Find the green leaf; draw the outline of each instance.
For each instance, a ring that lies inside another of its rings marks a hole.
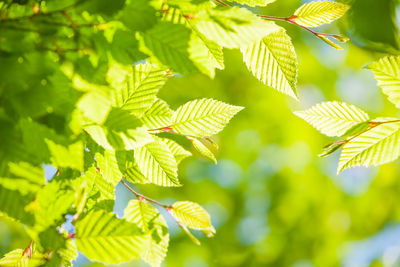
[[[157,21],[156,10],[150,5],[151,1],[145,0],[131,0],[122,11],[120,15],[121,20],[126,26],[128,28],[133,31],[142,31],[152,27]]]
[[[95,153],[95,156],[97,164],[103,177],[106,181],[114,186],[121,180],[123,175],[122,174],[119,168],[118,161],[117,163],[116,152],[114,151],[106,150],[102,152],[104,153]]]
[[[181,186],[178,179],[177,168],[177,163],[168,145],[161,141],[160,139],[156,138],[154,142],[147,144],[144,146],[134,149],[134,157],[140,171],[151,183],[162,186]]]
[[[38,252],[34,250],[30,259],[26,253],[25,254],[23,249],[17,249],[12,251],[5,254],[3,258],[0,259],[0,266],[9,267],[17,266],[18,267],[31,267],[42,266],[46,262],[43,255]]]
[[[84,162],[84,147],[81,141],[76,142],[66,147],[62,145],[56,143],[49,139],[45,139],[51,155],[51,162],[54,167],[58,168],[72,168],[83,172]]]
[[[71,188],[56,180],[52,180],[51,182],[47,183],[45,187],[39,191],[37,195],[35,200],[26,207],[26,209],[34,212],[35,217],[35,221],[34,230],[40,232],[51,226],[55,226],[59,225],[62,221],[63,217],[71,207],[73,203],[74,199],[75,192]]]
[[[354,126],[360,123],[367,121],[369,118],[368,114],[362,110],[352,105],[346,103],[333,101],[334,102],[325,102],[318,104],[307,110],[294,112],[294,114],[303,119],[309,123],[322,133],[328,136],[341,136]]]
[[[215,233],[215,230],[211,223],[210,217],[206,210],[198,204],[193,202],[187,201],[178,201],[173,204],[171,209],[172,213],[177,220],[183,225],[189,228],[197,230],[207,230],[211,231]]]
[[[190,38],[190,30],[184,26],[167,22],[160,22],[154,27],[144,33],[137,35],[142,52],[149,55],[162,65],[171,66],[173,71],[184,75],[190,73],[197,72],[197,69],[193,62],[189,59],[188,46]]]
[[[201,140],[197,138],[192,138],[194,139],[190,139],[195,149],[203,156],[212,161],[213,161],[216,165],[217,161],[214,154],[213,153]]]
[[[235,7],[222,10],[217,9],[207,10],[203,10],[196,14],[194,23],[196,28],[205,36],[210,40],[213,41],[219,45],[228,48],[235,48],[246,47],[260,40],[267,35],[280,29],[276,24],[270,21],[265,21],[259,18],[249,11],[242,8]]]
[[[235,2],[241,4],[252,6],[265,6],[273,2],[275,2],[275,0],[230,0],[230,2]]]
[[[142,184],[146,184],[150,183],[150,180],[147,179],[139,169],[139,168],[136,162],[135,162],[130,166],[128,167],[124,173],[124,177],[129,181],[133,183]]]
[[[104,95],[100,90],[96,90],[86,94],[79,100],[78,104],[78,108],[82,111],[83,115],[95,123],[102,124],[105,120],[108,114],[111,109],[111,102],[108,96]]]
[[[25,208],[28,204],[28,203],[32,201],[34,197],[33,195],[23,195],[18,191],[14,190],[10,190],[0,186],[0,215],[5,215],[11,218],[19,220],[23,223],[28,225],[33,224],[34,218],[32,213],[26,211]]]
[[[78,256],[78,250],[74,241],[75,240],[69,239],[66,242],[66,247],[64,248],[59,249],[58,252],[61,256],[61,263],[66,267],[71,267],[73,266],[72,261],[76,259]]]
[[[175,131],[180,134],[189,136],[198,137],[210,136],[221,131],[233,116],[244,108],[242,107],[229,105],[219,101],[211,99],[199,99],[188,102],[177,109],[172,118],[172,126]]]
[[[156,100],[152,105],[144,114],[140,119],[145,125],[147,127],[150,129],[156,129],[164,127],[169,126],[173,123],[171,119],[173,115],[174,112],[168,105],[165,101],[160,99],[156,99]]]
[[[152,266],[160,266],[166,255],[169,242],[168,228],[166,222],[158,210],[145,201],[134,200],[130,200],[124,211],[124,218],[128,221],[134,223],[139,226],[146,235],[145,247],[148,248],[141,251],[141,258]]]
[[[253,44],[248,47],[241,49],[244,61],[249,70],[252,72],[254,76],[265,84],[272,87],[277,90],[290,96],[297,99],[297,92],[296,88],[297,76],[297,58],[290,38],[283,29],[268,35],[260,41]]]
[[[290,17],[290,20],[294,21],[298,24],[307,27],[317,27],[324,24],[329,23],[339,18],[346,13],[350,6],[342,3],[330,1],[317,1],[304,4],[294,12],[294,15]]]
[[[26,162],[14,163],[8,163],[10,173],[11,173],[10,177],[0,177],[0,185],[4,188],[11,190],[19,191],[23,195],[35,193],[45,184],[45,180],[44,173],[42,168],[33,166]]]
[[[153,64],[139,64],[134,66],[132,77],[128,74],[125,78],[122,84],[126,84],[120,88],[117,88],[116,97],[116,105],[136,116],[140,117],[155,102],[157,94],[160,88],[162,88],[168,78],[166,69]]]
[[[400,56],[388,56],[368,65],[367,68],[372,71],[377,81],[378,86],[382,88],[383,93],[388,96],[389,101],[396,105],[397,108],[400,108]]]
[[[162,141],[166,144],[167,144],[171,152],[174,156],[177,163],[178,164],[183,160],[188,157],[192,155],[191,152],[190,152],[186,150],[176,142],[172,140],[167,138],[163,138]]]
[[[76,233],[75,238],[78,249],[81,252],[87,257],[92,260],[100,261],[106,263],[116,263],[127,262],[138,258],[143,247],[143,243],[144,239],[142,231],[136,225],[125,220],[116,218],[114,214],[101,210],[89,212],[84,218],[79,220],[76,224]]]
[[[215,68],[222,69],[224,68],[224,61],[222,48],[214,42],[209,40],[201,33],[195,28],[193,28],[193,32],[190,39],[189,46],[189,50],[190,58],[194,63],[200,71],[212,78],[214,78],[215,74]]]
[[[398,158],[400,154],[400,122],[395,118],[383,118],[375,121],[384,122],[374,127],[372,127],[367,131],[357,136],[344,145],[340,158],[338,168],[338,173],[349,167],[360,166],[376,166],[390,162]]]
[[[148,133],[146,128],[142,127],[134,129],[129,129],[123,132],[111,130],[107,128],[96,125],[91,125],[84,128],[85,130],[95,142],[107,150],[131,150],[138,147],[142,146],[148,143],[153,141],[153,137]]]

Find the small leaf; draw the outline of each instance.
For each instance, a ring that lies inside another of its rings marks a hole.
[[[222,102],[211,99],[200,99],[198,100],[191,101],[179,107],[172,117],[173,130],[180,134],[189,136],[200,137],[209,136],[220,132],[233,116],[244,108],[241,107],[229,105]]]
[[[322,133],[328,136],[341,136],[354,126],[360,123],[367,121],[369,118],[368,114],[363,111],[355,106],[340,102],[332,101],[334,102],[325,102],[318,104],[307,110],[294,112],[294,114],[303,119],[309,123]]]
[[[328,145],[323,148],[323,152],[317,156],[321,157],[324,157],[333,153],[344,145],[344,142],[336,142]]]
[[[294,21],[298,24],[307,27],[317,27],[327,23],[329,23],[339,18],[346,13],[350,6],[342,3],[330,1],[317,1],[304,4],[294,12],[294,15],[290,17],[290,20]]]
[[[190,139],[192,143],[194,148],[203,156],[217,164],[217,161],[214,154],[213,153],[201,140],[197,138],[192,138],[194,139]]]
[[[317,37],[319,38],[326,43],[334,48],[338,50],[342,50],[344,49],[337,44],[330,40],[328,37],[318,34]]]
[[[215,232],[215,230],[211,223],[210,217],[206,210],[198,204],[193,202],[187,201],[179,201],[174,203],[171,207],[172,207],[172,212],[177,220],[183,225],[189,228],[197,230],[207,230]]]

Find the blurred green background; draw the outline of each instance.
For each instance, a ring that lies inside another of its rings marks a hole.
[[[359,106],[373,116],[398,116],[398,110],[383,97],[370,72],[362,69],[367,63],[375,60],[385,53],[398,53],[398,30],[396,25],[398,2],[390,0],[358,0],[350,2],[353,6],[348,15],[337,24],[325,26],[320,30],[330,33],[341,32],[351,38],[351,42],[344,45],[344,51],[335,50],[306,32],[292,25],[284,24],[293,40],[299,60],[299,103],[263,85],[248,72],[238,51],[224,50],[226,70],[218,71],[214,81],[202,74],[171,78],[159,95],[175,108],[187,101],[197,98],[210,97],[229,103],[245,107],[215,139],[219,145],[218,166],[197,156],[185,160],[180,167],[180,178],[184,185],[180,188],[161,188],[154,186],[136,186],[143,194],[166,203],[171,203],[175,200],[189,200],[200,203],[209,211],[217,231],[215,238],[208,239],[199,234],[202,246],[194,245],[172,221],[168,220],[172,238],[164,266],[204,267],[209,266],[265,266],[318,267],[339,266],[352,267],[375,266],[400,266],[400,166],[398,162],[387,164],[378,168],[355,168],[336,175],[338,153],[326,158],[318,158],[321,148],[333,140],[325,137],[302,120],[293,115],[292,111],[308,108],[317,103],[328,100],[344,101]],[[15,248],[25,247],[30,240],[23,230],[10,221],[0,218],[0,255]],[[257,12],[270,15],[287,16],[300,5],[302,1],[278,0],[266,8]],[[122,187],[117,187],[115,212],[121,214],[126,202],[135,197]],[[80,254],[75,266],[104,266],[91,263]],[[120,266],[147,266],[138,261]],[[51,167],[46,170],[51,175]]]

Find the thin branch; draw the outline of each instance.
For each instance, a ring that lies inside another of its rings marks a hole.
[[[168,205],[163,204],[155,200],[145,196],[141,194],[136,191],[131,187],[122,179],[121,178],[121,183],[130,191],[134,194],[140,199],[141,198],[153,203],[162,207],[166,209],[170,208],[170,206]]]

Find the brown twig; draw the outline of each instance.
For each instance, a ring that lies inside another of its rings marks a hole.
[[[121,183],[130,191],[137,196],[140,201],[140,199],[144,199],[157,205],[162,207],[166,209],[170,208],[170,206],[168,205],[163,204],[155,200],[141,194],[136,191],[131,187],[122,179],[121,178]]]

